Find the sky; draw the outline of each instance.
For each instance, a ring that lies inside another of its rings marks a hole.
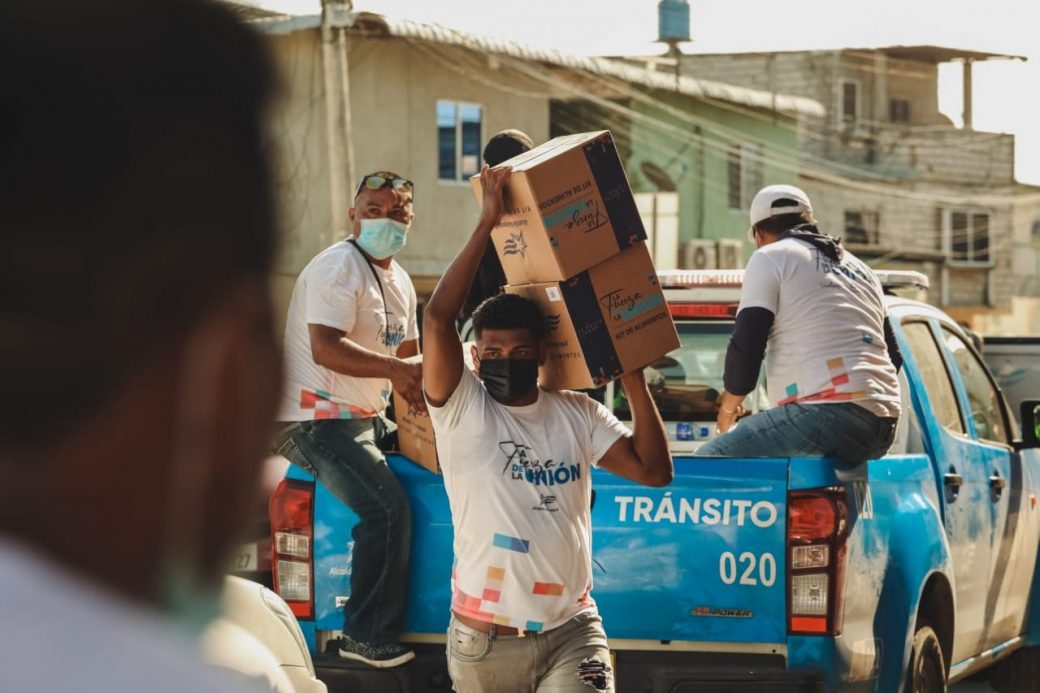
[[[1000,60],[974,65],[974,129],[1016,134],[1016,174],[1020,182],[1040,185],[1040,27],[1040,2],[1033,0],[872,0],[863,3],[846,0],[787,0],[783,3],[760,0],[690,0],[692,42],[684,46],[685,53],[711,53],[759,50],[792,50],[925,44],[1024,56],[1028,62]],[[657,0],[354,0],[355,9],[432,22],[465,31],[578,54],[607,55],[662,53],[661,45],[655,43],[657,28]],[[961,121],[961,66],[952,64],[940,68],[940,109],[959,125]],[[317,13],[320,0],[247,0],[254,4],[290,12]]]

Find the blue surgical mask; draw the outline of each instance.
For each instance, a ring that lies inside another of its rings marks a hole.
[[[357,241],[359,245],[368,255],[377,260],[383,260],[392,256],[401,250],[406,244],[408,225],[389,218],[360,219],[360,231]]]

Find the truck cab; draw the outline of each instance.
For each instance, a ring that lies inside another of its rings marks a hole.
[[[682,346],[648,367],[647,378],[668,428],[675,464],[675,482],[654,490],[593,470],[593,590],[612,648],[619,691],[835,691],[936,691],[1008,657],[1030,658],[1040,642],[1040,604],[1030,598],[1037,587],[1037,549],[1040,544],[1040,455],[1032,425],[1020,440],[1012,412],[968,337],[942,310],[894,294],[885,299],[905,360],[901,376],[903,410],[894,445],[885,457],[852,467],[827,458],[696,458],[696,449],[713,436],[725,354],[739,299],[742,271],[660,272]],[[299,619],[320,676],[332,689],[451,691],[444,660],[444,637],[449,615],[453,528],[442,478],[395,454],[388,458],[412,502],[414,525],[407,641],[416,647],[418,659],[400,670],[375,672],[321,654],[342,627],[342,605],[350,598],[351,530],[357,519],[303,469],[290,465],[270,499],[272,583]],[[892,291],[914,291],[927,280],[921,275],[891,273],[881,278]],[[605,401],[624,419],[625,398],[608,386]],[[761,386],[746,401],[750,412],[769,406]]]

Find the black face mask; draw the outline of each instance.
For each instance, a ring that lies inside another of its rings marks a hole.
[[[480,361],[479,376],[484,383],[489,394],[497,401],[506,405],[511,405],[528,394],[537,383],[538,363],[536,359],[486,359]]]

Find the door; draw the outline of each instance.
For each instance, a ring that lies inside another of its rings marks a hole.
[[[1022,508],[1023,473],[1021,459],[1011,446],[1013,435],[1011,419],[1001,394],[981,360],[964,338],[948,326],[942,325],[940,333],[951,361],[961,406],[966,413],[970,439],[961,443],[972,458],[985,465],[989,490],[987,503],[992,528],[990,537],[989,586],[984,602],[986,626],[983,643],[985,649],[1005,642],[1021,632],[1037,551],[1036,541],[1024,546],[1021,538],[1030,533],[1027,528],[1019,529],[1021,521],[1028,520]]]
[[[904,322],[901,327],[909,352],[906,366],[928,453],[936,462],[936,473],[941,509],[951,555],[956,606],[954,643],[951,663],[957,663],[982,651],[986,636],[986,596],[989,586],[993,523],[989,481],[991,466],[983,454],[972,449],[977,445],[969,436],[969,431],[947,359],[931,323],[923,321]]]

